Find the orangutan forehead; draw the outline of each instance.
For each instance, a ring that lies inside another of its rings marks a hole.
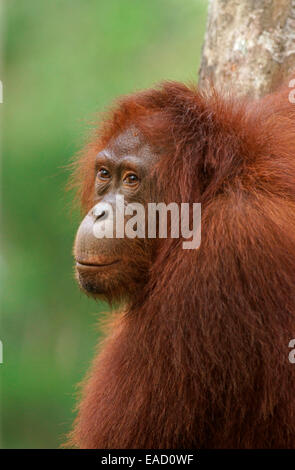
[[[120,134],[109,142],[106,149],[117,156],[141,153],[144,149],[148,147],[148,144],[142,134],[139,130],[132,126],[127,129]]]

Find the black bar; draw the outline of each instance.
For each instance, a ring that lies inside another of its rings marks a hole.
[[[0,461],[3,462],[5,458],[10,463],[19,460],[22,464],[27,463],[32,468],[40,468],[43,462],[47,464],[63,462],[79,464],[91,463],[91,469],[107,467],[118,466],[135,469],[156,467],[161,466],[171,466],[178,467],[179,465],[191,468],[207,468],[208,465],[213,465],[217,468],[224,465],[233,465],[238,466],[250,464],[256,464],[264,469],[266,465],[291,465],[291,469],[295,464],[295,450],[87,450],[39,449],[35,450],[31,449],[2,449],[0,452]]]

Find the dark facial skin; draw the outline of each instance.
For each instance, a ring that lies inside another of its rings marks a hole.
[[[104,204],[110,204],[113,209],[113,225],[115,226],[115,211],[116,195],[124,196],[125,204],[137,202],[145,205],[150,201],[151,179],[151,172],[157,158],[140,133],[135,128],[129,128],[115,139],[110,142],[108,146],[97,155],[95,165],[96,172],[95,187],[95,196],[92,208],[83,220],[78,230],[74,246],[74,254],[76,262],[76,275],[81,288],[88,294],[105,298],[109,301],[128,298],[145,282],[151,256],[151,244],[148,239],[138,238],[97,238],[93,232],[95,223],[107,225],[111,220],[111,215]]]

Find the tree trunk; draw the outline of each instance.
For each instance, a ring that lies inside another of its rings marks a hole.
[[[219,89],[230,90],[234,89],[236,94],[258,97],[264,95],[272,90],[295,69],[295,0],[209,0],[208,19],[199,77],[199,86],[204,86],[207,81],[211,82]]]

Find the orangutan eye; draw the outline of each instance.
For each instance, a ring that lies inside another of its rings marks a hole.
[[[139,181],[139,179],[137,175],[133,173],[130,173],[126,175],[123,180],[124,183],[130,185],[136,185]]]
[[[108,170],[104,168],[100,168],[97,174],[98,179],[103,180],[101,181],[105,181],[109,179],[110,179],[111,176],[109,171]]]

